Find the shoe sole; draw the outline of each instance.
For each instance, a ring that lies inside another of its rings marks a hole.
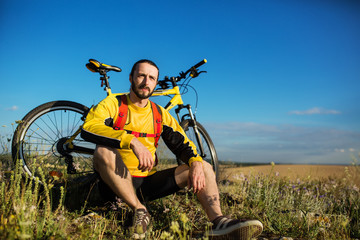
[[[234,239],[239,240],[249,240],[256,237],[260,235],[263,229],[263,226],[261,222],[257,220],[249,220],[251,221],[242,222],[234,225],[228,228],[221,230],[215,230],[210,232],[209,234],[209,238],[212,239],[219,239],[217,240],[223,239],[230,240]]]

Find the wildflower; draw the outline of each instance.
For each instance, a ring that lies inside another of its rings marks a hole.
[[[342,227],[345,228],[346,228],[349,223],[349,221],[350,220],[346,219],[345,220],[341,222]]]
[[[279,171],[275,172],[275,176],[279,176],[281,174],[278,172]]]
[[[353,190],[357,192],[359,192],[359,188],[354,184],[353,186]],[[0,177],[0,179],[1,179],[1,178]]]
[[[187,218],[186,214],[182,213],[180,217],[181,222],[185,223],[184,224],[188,222],[188,216]]]
[[[61,214],[57,216],[56,219],[58,221],[65,221],[66,219],[64,215]]]
[[[161,239],[168,240],[172,240],[173,239],[173,235],[172,237],[171,234],[165,231],[163,231],[160,237]]]
[[[171,231],[175,233],[175,232],[178,233],[180,232],[180,227],[178,222],[173,221],[171,224],[171,228],[170,226]]]
[[[16,217],[15,215],[11,214],[9,218],[8,219],[10,225],[15,224],[15,223],[16,219],[15,221]]]
[[[21,239],[27,239],[31,238],[31,235],[23,233],[21,233],[17,232],[17,234],[20,240]]]
[[[32,205],[29,209],[30,212],[34,212],[36,210],[36,206],[34,205]]]
[[[244,173],[242,172],[239,174],[237,174],[233,177],[237,180],[238,180],[242,181],[246,179]]]

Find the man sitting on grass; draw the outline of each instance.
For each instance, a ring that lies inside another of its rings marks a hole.
[[[213,224],[209,236],[228,235],[235,239],[249,239],[257,236],[262,232],[263,226],[258,220],[243,220],[231,219],[223,216],[220,206],[219,194],[215,176],[211,165],[204,161],[197,153],[195,145],[190,141],[176,120],[163,108],[152,103],[149,99],[156,87],[159,75],[159,70],[155,63],[149,60],[140,60],[134,64],[129,77],[131,85],[129,94],[124,97],[117,95],[110,95],[89,111],[82,130],[82,137],[97,144],[93,159],[94,167],[99,174],[105,186],[103,190],[109,187],[114,194],[125,202],[134,212],[134,239],[144,239],[151,218],[143,202],[149,201],[172,194],[188,185],[193,190],[209,219]],[[156,171],[155,154],[156,149],[154,111],[159,111],[161,115],[161,137],[172,152],[186,164],[161,171]],[[116,125],[124,115],[119,109],[120,104],[126,104],[128,112],[123,129]]]

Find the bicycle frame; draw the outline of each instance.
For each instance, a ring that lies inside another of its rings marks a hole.
[[[170,111],[172,109],[177,106],[175,110],[177,117],[179,123],[186,119],[184,118],[188,116],[190,120],[195,132],[197,142],[199,143],[199,149],[200,156],[205,157],[203,146],[201,139],[200,134],[198,130],[195,117],[191,109],[191,105],[184,105],[180,91],[180,89],[176,82],[174,78],[171,79],[172,84],[172,88],[166,89],[158,89],[154,91],[152,96],[156,97],[157,96],[168,96],[173,95],[173,96],[164,108],[166,111]],[[76,146],[72,143],[75,138],[81,133],[82,124],[77,131],[67,140],[66,140],[64,144],[64,148],[69,149],[67,150],[83,153],[93,154],[93,150],[80,147]],[[113,95],[129,94],[127,93],[112,93],[108,80],[107,71],[103,70],[99,72],[101,76],[99,80],[102,80],[102,86],[105,85],[104,89],[107,93],[108,96]],[[184,115],[180,119],[180,111],[184,108],[188,109],[189,113]]]
[[[23,118],[24,122],[19,125],[15,132],[12,144],[12,154],[13,160],[22,159],[25,171],[31,176],[35,176],[35,171],[28,167],[35,167],[36,162],[31,160],[33,156],[43,156],[42,161],[48,161],[51,163],[47,168],[51,177],[54,172],[63,171],[63,167],[67,165],[67,174],[80,174],[92,171],[91,165],[91,157],[94,153],[95,149],[95,143],[81,138],[81,134],[84,122],[89,108],[81,104],[71,101],[52,101],[41,105],[33,109]],[[205,129],[196,119],[192,111],[190,104],[184,105],[182,96],[186,91],[190,80],[197,77],[201,72],[197,68],[207,62],[204,60],[195,65],[185,72],[180,72],[178,77],[166,77],[162,80],[159,80],[156,88],[152,95],[154,97],[165,96],[169,97],[166,106],[164,105],[163,111],[175,110],[178,122],[184,132],[194,144],[197,149],[197,153],[206,161],[210,163],[217,175],[218,161],[214,145],[209,135]],[[103,64],[91,58],[86,66],[90,71],[100,73],[101,87],[105,87],[104,89],[109,97],[117,97],[120,95],[130,93],[112,93],[108,79],[107,72],[111,71],[120,72],[120,68],[114,66]],[[177,158],[178,164],[183,164],[182,160]],[[184,108],[189,111],[185,113],[180,113]],[[35,137],[31,136],[36,133],[40,129],[39,133]],[[181,84],[176,84],[182,80]],[[62,120],[64,115],[64,124]],[[59,118],[59,126],[57,123]],[[44,157],[52,157],[47,159]]]
[[[183,120],[185,120],[180,118],[179,113],[182,108],[187,108],[189,111],[189,115],[192,120],[196,120],[191,110],[191,109],[190,105],[183,106],[184,103],[182,99],[182,95],[181,95],[179,86],[176,85],[176,84],[172,87],[174,88],[166,89],[159,89],[154,91],[152,95],[152,97],[164,96],[168,96],[173,95],[173,96],[164,108],[165,108],[166,111],[170,111],[174,107],[178,106],[178,108],[174,111],[176,112],[179,123]],[[119,95],[128,94],[128,92],[126,93],[112,93],[110,87],[106,87],[105,90],[106,91],[108,96],[113,95]]]
[[[188,116],[191,121],[192,126],[193,125],[196,137],[196,139],[200,146],[199,152],[201,157],[205,157],[205,156],[201,139],[200,134],[198,131],[196,123],[196,119],[191,109],[191,105],[190,104],[184,105],[184,103],[182,99],[182,94],[181,96],[179,85],[178,87],[174,81],[173,84],[173,88],[167,89],[165,89],[155,90],[152,95],[153,97],[162,96],[168,96],[173,95],[173,96],[164,108],[165,108],[166,111],[170,111],[173,108],[177,106],[175,110],[177,117],[179,123],[186,119],[184,118]],[[183,108],[187,109],[189,113],[184,115],[180,119],[180,112]],[[112,95],[110,88],[106,89],[108,93],[108,95]],[[118,94],[113,94],[113,95],[126,94],[128,93],[120,93]]]

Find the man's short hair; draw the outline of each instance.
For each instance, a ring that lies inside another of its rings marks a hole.
[[[147,59],[142,59],[138,61],[133,65],[133,66],[130,73],[130,76],[132,79],[136,66],[141,63],[147,63],[157,68],[158,72],[157,81],[159,78],[159,69],[157,65],[152,61]]]

